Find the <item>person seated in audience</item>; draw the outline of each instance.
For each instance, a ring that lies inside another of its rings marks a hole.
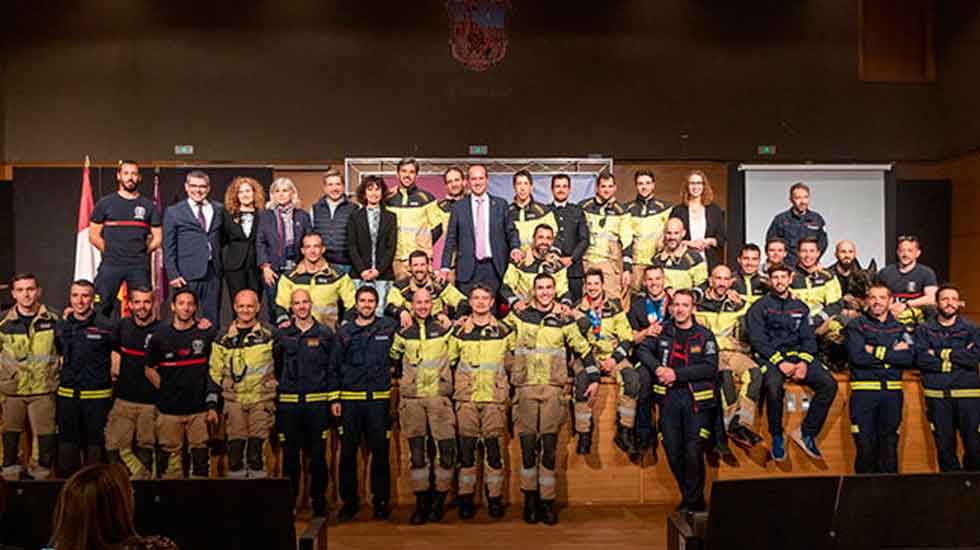
[[[134,527],[134,496],[128,473],[124,466],[118,464],[100,465],[86,466],[68,478],[60,492],[54,514],[53,531],[49,544],[51,548],[59,550],[178,550],[178,546],[169,539],[157,536],[140,536]]]
[[[878,279],[892,292],[894,300],[891,309],[892,314],[903,324],[913,326],[921,325],[935,310],[938,284],[935,272],[930,267],[917,263],[922,251],[918,238],[911,235],[903,235],[898,238],[897,256],[899,262],[887,266],[878,273]]]

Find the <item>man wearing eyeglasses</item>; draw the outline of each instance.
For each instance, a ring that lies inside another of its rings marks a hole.
[[[890,311],[900,323],[907,325],[916,325],[926,321],[923,308],[936,306],[935,298],[938,287],[937,277],[932,269],[917,262],[922,252],[918,238],[912,235],[903,235],[898,238],[897,256],[899,262],[887,266],[878,273],[878,280],[888,287],[894,298]]]

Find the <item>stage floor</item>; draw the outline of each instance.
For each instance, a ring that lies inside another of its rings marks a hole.
[[[370,518],[370,510],[364,507],[358,520],[338,525],[332,524],[328,527],[329,550],[368,549],[432,549],[447,550],[479,548],[490,548],[581,549],[612,548],[619,550],[641,549],[650,550],[666,548],[666,517],[673,507],[660,505],[640,506],[575,506],[562,509],[559,524],[554,526],[524,524],[520,517],[521,506],[508,506],[506,516],[498,521],[491,521],[483,507],[479,508],[476,519],[464,522],[457,517],[455,507],[449,510],[443,522],[413,527],[407,523],[412,507],[402,506],[395,509],[388,521],[382,522],[362,518]],[[297,523],[297,533],[306,525],[307,516],[301,516]]]

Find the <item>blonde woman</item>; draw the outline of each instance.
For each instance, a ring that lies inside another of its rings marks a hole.
[[[223,277],[228,290],[230,302],[233,303],[236,295],[239,291],[246,289],[252,290],[261,296],[262,284],[256,256],[256,236],[259,223],[259,216],[266,205],[265,193],[260,183],[255,179],[248,177],[236,177],[225,191],[222,225],[222,255]]]
[[[262,272],[262,281],[265,287],[265,299],[270,317],[274,320],[274,308],[278,278],[283,274],[292,271],[300,260],[300,247],[304,236],[312,231],[311,221],[308,213],[301,209],[296,185],[289,178],[277,178],[270,187],[270,199],[265,210],[260,214],[256,243],[256,252],[258,264]]]

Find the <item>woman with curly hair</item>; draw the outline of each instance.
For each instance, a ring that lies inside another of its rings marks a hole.
[[[235,177],[225,192],[221,236],[222,248],[223,276],[229,293],[230,303],[234,302],[235,295],[241,290],[251,289],[261,296],[261,276],[256,258],[256,238],[259,214],[265,206],[265,195],[261,184],[255,179],[248,177]]]

